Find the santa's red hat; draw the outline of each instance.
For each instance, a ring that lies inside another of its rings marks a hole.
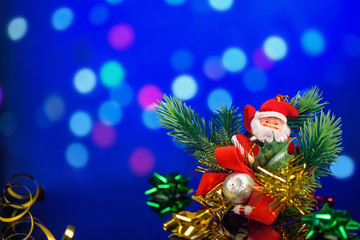
[[[255,118],[274,117],[281,119],[286,125],[287,121],[287,117],[297,117],[298,115],[298,110],[287,102],[283,100],[285,98],[281,95],[277,95],[277,97],[269,100],[264,103],[257,112],[254,107],[250,105],[246,105],[244,109],[244,124],[246,129],[251,132],[251,121]]]

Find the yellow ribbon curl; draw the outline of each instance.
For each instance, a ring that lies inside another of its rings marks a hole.
[[[48,240],[56,240],[50,231],[36,219],[34,219],[29,210],[32,205],[37,201],[40,193],[40,188],[34,178],[26,174],[16,174],[10,178],[10,182],[6,186],[3,191],[2,199],[5,201],[0,203],[0,221],[8,223],[2,231],[2,240],[10,240],[14,238],[18,239],[19,236],[24,236],[23,240],[32,239],[36,239],[30,235],[32,235],[35,226],[39,228],[44,234]],[[63,239],[70,239],[73,237],[74,227],[68,226],[65,232]],[[31,224],[28,233],[24,233],[16,231],[17,227],[24,224]],[[4,212],[10,213],[10,217],[1,216]],[[70,230],[72,233],[71,237],[65,237]],[[33,186],[29,186],[29,179]],[[19,183],[15,183],[15,179],[20,182]],[[25,217],[26,213],[29,217]],[[6,208],[9,211],[5,211]]]

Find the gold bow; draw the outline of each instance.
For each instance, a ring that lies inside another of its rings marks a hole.
[[[176,233],[178,237],[182,237],[188,239],[202,239],[221,240],[230,239],[233,237],[222,224],[222,220],[226,213],[233,208],[233,206],[230,201],[225,198],[222,193],[222,187],[223,183],[220,183],[205,195],[205,197],[200,196],[193,196],[192,198],[207,207],[208,209],[204,210],[200,210],[194,213],[186,211],[183,211],[177,214],[174,213],[172,219],[164,223],[164,230]]]

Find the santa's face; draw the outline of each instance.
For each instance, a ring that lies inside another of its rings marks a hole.
[[[282,120],[276,117],[269,117],[257,118],[255,117],[251,122],[251,129],[254,136],[258,139],[263,142],[272,142],[274,138],[278,142],[282,142],[288,140],[291,131],[287,124]]]
[[[280,131],[282,130],[284,124],[283,120],[280,119],[275,117],[262,117],[264,118],[260,118],[260,124],[263,126]]]

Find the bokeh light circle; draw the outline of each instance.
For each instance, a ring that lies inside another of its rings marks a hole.
[[[222,62],[220,58],[216,57],[210,57],[205,60],[203,68],[205,75],[212,80],[218,80],[224,77],[226,71]]]
[[[343,40],[343,48],[346,54],[350,56],[355,57],[360,55],[360,37],[356,35],[352,34],[348,34],[347,36],[346,34]]]
[[[99,109],[99,117],[103,123],[104,123],[111,126],[116,124],[121,120],[122,116],[122,110],[120,106],[117,102],[113,101],[107,101],[102,104]]]
[[[83,144],[76,142],[69,145],[66,150],[66,159],[69,164],[73,167],[78,168],[82,168],[87,165],[89,156],[88,152],[86,148]]]
[[[212,8],[218,11],[225,11],[231,8],[233,4],[233,0],[209,0],[209,3]]]
[[[27,22],[24,18],[20,17],[19,17],[10,21],[10,22],[8,25],[8,34],[10,39],[14,41],[17,41],[24,37],[27,31],[28,25],[27,27]]]
[[[271,59],[267,57],[263,48],[258,48],[254,53],[252,58],[255,66],[258,68],[262,70],[267,70],[273,67],[274,63],[275,63],[274,60]]]
[[[4,134],[5,136],[9,136],[13,135],[16,129],[17,123],[15,116],[12,113],[8,112],[4,112],[0,117],[0,132]]]
[[[49,120],[54,122],[57,121],[61,120],[63,118],[65,111],[65,105],[63,100],[60,96],[54,95],[48,96],[44,103],[43,108],[45,115]]]
[[[154,103],[158,103],[162,98],[162,92],[157,86],[153,85],[145,85],[145,86],[141,88],[138,94],[138,102],[141,107],[145,109],[153,109],[155,108]]]
[[[94,88],[96,84],[96,76],[94,72],[90,69],[86,68],[82,68],[84,69],[81,69],[75,74],[74,79],[74,85],[77,91],[84,94],[91,92]]]
[[[116,131],[113,127],[100,122],[98,122],[93,126],[92,133],[92,138],[95,144],[99,147],[104,149],[109,148],[115,144],[117,136]]]
[[[348,156],[344,155],[340,155],[336,162],[332,163],[332,164],[330,167],[331,172],[332,172],[335,177],[341,179],[345,179],[350,177],[354,174],[355,170],[355,165],[353,159]]]
[[[108,3],[113,4],[117,4],[122,2],[124,0],[106,0]]]
[[[129,49],[133,44],[135,39],[135,33],[133,28],[129,25],[124,23],[120,23],[113,26],[110,30],[108,34],[108,41],[110,45],[111,46],[115,49],[121,51]]]
[[[264,49],[265,53],[270,59],[275,60],[279,60],[285,57],[287,53],[287,46],[284,40],[281,38],[277,36],[272,36],[268,38],[267,38],[264,43]]]
[[[267,78],[266,74],[262,71],[258,69],[254,68],[253,68],[246,71],[243,77],[243,82],[246,88],[247,89],[252,92],[259,92],[263,90],[264,90],[267,85]]]
[[[65,30],[72,24],[74,17],[74,15],[71,9],[66,7],[62,7],[64,8],[60,8],[55,11],[52,16],[52,24],[55,29],[59,31],[61,31]]]
[[[179,5],[183,4],[186,0],[165,0],[167,4],[168,3],[170,5]]]
[[[174,69],[181,72],[182,71],[186,71],[190,69],[192,67],[194,60],[193,54],[189,51],[185,49],[180,49],[176,51],[175,51],[171,57],[171,64]]]
[[[145,109],[142,114],[142,119],[145,126],[151,129],[157,129],[161,128],[160,120],[157,117],[157,112],[156,114],[155,110],[147,110]]]
[[[216,89],[209,94],[207,102],[209,107],[211,111],[213,111],[217,109],[222,105],[224,105],[228,107],[232,104],[232,99],[231,95],[227,90],[223,89]]]
[[[322,34],[322,33],[315,29],[309,29],[302,35],[301,40],[301,44],[304,51],[308,54],[312,56],[316,56],[321,54],[324,51],[325,47],[325,40],[323,35]]]
[[[197,91],[197,84],[195,80],[192,76],[188,75],[181,75],[177,77],[176,77],[172,85],[172,91],[175,96],[181,100],[186,100],[190,99],[194,97]]]
[[[229,48],[223,53],[222,58],[222,62],[224,66],[228,71],[233,72],[238,72],[244,69],[246,65],[247,61],[247,58],[245,54],[241,49],[237,48]]]
[[[150,149],[146,148],[139,148],[132,152],[132,153],[130,157],[129,165],[130,169],[134,175],[139,176],[145,176],[151,173],[153,169],[155,163],[155,159],[154,155]]]
[[[103,64],[100,70],[100,78],[102,82],[105,86],[110,88],[117,87],[122,84],[123,81],[125,77],[125,71],[123,67],[119,62],[113,61],[108,61]]]
[[[83,111],[78,111],[73,114],[70,119],[69,124],[70,129],[73,134],[79,137],[85,136],[89,134],[92,128],[92,120],[88,113],[87,113]]]
[[[91,8],[89,15],[89,21],[94,25],[100,25],[106,22],[109,17],[109,11],[107,7],[105,5],[101,4],[97,4]]]
[[[110,92],[110,96],[111,100],[116,102],[121,106],[126,106],[130,104],[132,102],[134,93],[131,87],[131,86],[126,83],[124,83],[119,86],[120,87],[112,88]]]

